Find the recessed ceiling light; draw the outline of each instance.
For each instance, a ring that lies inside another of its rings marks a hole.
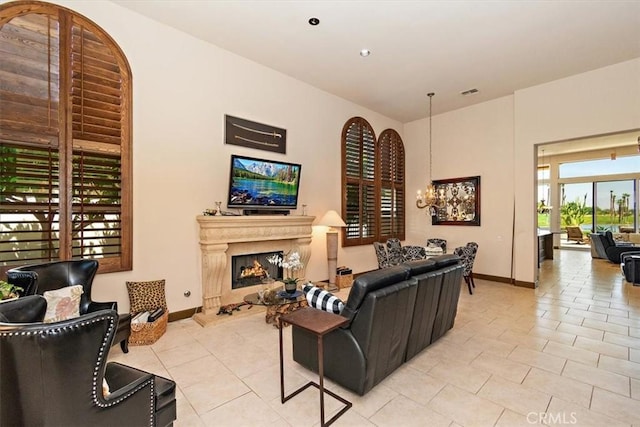
[[[360,52],[360,56],[365,57],[369,56],[372,53],[367,49],[362,49]]]
[[[317,26],[320,22],[319,18],[313,17],[308,20],[308,23],[313,26]]]

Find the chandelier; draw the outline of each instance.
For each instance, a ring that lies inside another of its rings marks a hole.
[[[432,92],[427,94],[429,98],[429,159],[428,182],[424,194],[421,189],[417,191],[417,195],[416,206],[420,209],[429,208],[428,215],[435,216],[437,212],[438,202],[435,186],[434,186],[431,178],[432,164],[432,150],[431,146],[432,138],[432,97],[436,94]]]

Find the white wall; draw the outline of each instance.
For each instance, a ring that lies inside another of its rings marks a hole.
[[[534,176],[536,144],[631,130],[640,128],[640,58],[515,92],[515,162],[517,169],[515,180],[516,227],[515,232],[515,264],[517,280],[532,282],[538,277],[535,261],[536,248],[535,227],[535,185]]]
[[[120,46],[129,60],[133,75],[134,258],[132,271],[99,275],[94,282],[94,300],[118,300],[119,311],[128,311],[129,304],[125,286],[127,280],[166,279],[168,307],[173,312],[201,305],[201,272],[196,217],[206,208],[214,208],[214,201],[226,201],[229,172],[230,155],[234,153],[302,163],[300,202],[308,205],[308,214],[320,217],[329,209],[340,211],[340,141],[342,126],[351,116],[365,116],[377,133],[392,127],[402,135],[402,124],[151,20],[107,1],[76,2],[60,1],[59,3],[91,19],[109,33]],[[285,128],[288,134],[286,156],[224,144],[224,113]],[[307,277],[314,281],[328,278],[325,243],[325,227],[316,227]],[[349,265],[356,271],[368,270],[376,266],[372,247],[339,251],[339,263]],[[184,290],[191,290],[191,298],[183,297]]]
[[[519,91],[513,95],[433,117],[433,180],[466,176],[481,175],[481,227],[432,226],[424,211],[409,206],[407,211],[408,223],[408,241],[423,242],[426,237],[440,237],[448,239],[451,248],[472,240],[478,242],[480,246],[474,272],[502,277],[510,277],[511,245],[511,230],[514,223],[513,208],[515,204],[514,280],[531,283],[537,280],[537,246],[535,216],[535,162],[536,144],[631,130],[640,128],[640,58]],[[408,169],[407,190],[409,194],[426,185],[428,161],[428,118],[405,124],[404,130]]]
[[[449,250],[475,240],[480,246],[473,272],[508,278],[511,274],[511,246],[514,181],[513,154],[513,96],[502,98],[432,117],[433,132],[432,137],[433,171],[431,178],[435,180],[474,176],[481,176],[481,226],[463,226],[431,225],[431,219],[426,212],[415,207],[414,197],[416,189],[424,189],[428,179],[428,118],[405,124],[404,130],[406,151],[410,153],[407,157],[407,190],[409,203],[407,207],[407,241],[424,244],[427,237],[447,238]],[[437,93],[432,102],[437,104]]]

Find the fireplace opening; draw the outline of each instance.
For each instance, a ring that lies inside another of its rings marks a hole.
[[[236,289],[261,284],[265,279],[272,278],[274,279],[281,278],[283,272],[282,268],[268,262],[268,258],[275,255],[283,256],[283,251],[273,251],[267,252],[232,256],[231,270],[232,278],[232,289]]]

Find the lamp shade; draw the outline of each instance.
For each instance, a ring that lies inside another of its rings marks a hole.
[[[325,215],[318,221],[318,225],[333,227],[346,227],[346,224],[340,216],[335,210],[330,210],[325,213]]]

